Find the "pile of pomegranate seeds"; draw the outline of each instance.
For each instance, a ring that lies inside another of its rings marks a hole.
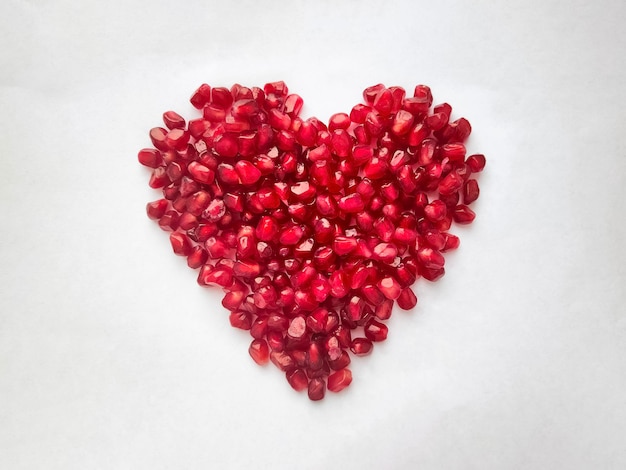
[[[486,163],[483,155],[466,156],[465,142],[472,129],[464,117],[450,122],[451,106],[445,103],[434,106],[430,88],[419,84],[409,98],[402,87],[369,86],[363,93],[364,103],[355,105],[350,112],[332,115],[327,126],[315,118],[303,119],[298,116],[304,101],[279,81],[260,88],[200,86],[189,100],[203,115],[188,122],[172,110],[163,114],[164,127],[153,128],[149,134],[155,148],[143,149],[137,154],[140,163],[152,169],[149,186],[162,189],[163,198],[147,204],[147,215],[168,232],[174,253],[186,257],[189,267],[199,270],[198,283],[203,286],[218,286],[226,292],[222,304],[230,313],[231,326],[251,331],[250,357],[258,364],[274,363],[286,376],[288,383],[297,391],[307,389],[310,400],[321,400],[327,389],[337,393],[351,384],[350,357],[371,354],[375,342],[386,340],[393,304],[410,311],[418,301],[411,287],[420,276],[432,282],[444,275],[444,253],[459,247],[459,238],[448,232],[452,223],[469,224],[476,216],[468,206],[479,197],[478,183],[471,175],[482,171]]]

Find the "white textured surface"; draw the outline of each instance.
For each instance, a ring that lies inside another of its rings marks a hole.
[[[98,2],[4,0],[0,6],[0,124],[2,128],[0,169],[0,469],[193,469],[197,468],[320,469],[626,469],[626,367],[625,270],[626,122],[625,2],[619,1],[407,2],[302,2],[120,1]],[[136,151],[149,143],[146,133],[168,108],[190,115],[189,94],[201,83],[259,85],[280,78],[305,99],[305,114],[325,118],[358,102],[363,88],[378,82],[410,88],[417,83],[430,84],[437,102],[447,101],[475,127],[468,149],[488,155],[475,224],[459,230],[461,250],[448,257],[447,274],[438,284],[416,286],[421,301],[413,313],[395,312],[388,339],[369,358],[353,360],[354,383],[343,393],[314,404],[291,390],[275,368],[257,368],[247,355],[248,336],[230,328],[218,292],[198,288],[193,271],[171,253],[167,236],[143,215],[145,202],[158,196],[146,186],[147,172],[136,163]]]

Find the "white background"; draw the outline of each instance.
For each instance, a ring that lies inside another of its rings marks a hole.
[[[0,7],[0,469],[321,469],[626,469],[626,270],[625,266],[626,126],[626,4],[622,1],[319,1],[82,1],[4,0]],[[166,234],[144,216],[145,203],[159,196],[147,186],[148,172],[137,163],[136,151],[149,144],[147,132],[168,108],[192,117],[188,98],[199,83],[258,85],[281,79],[305,99],[304,113],[324,119],[359,102],[363,88],[378,82],[412,89],[417,82],[431,85],[436,102],[447,101],[474,126],[468,150],[487,154],[475,224],[458,230],[462,247],[447,258],[447,275],[437,284],[418,282],[419,305],[411,312],[394,312],[389,337],[369,358],[353,360],[353,386],[316,404],[293,391],[275,367],[260,368],[247,356],[248,335],[230,328],[218,291],[201,289],[183,260],[172,254]]]

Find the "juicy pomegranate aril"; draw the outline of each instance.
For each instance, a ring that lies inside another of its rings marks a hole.
[[[451,119],[452,109],[448,103],[434,104],[430,88],[418,84],[411,97],[400,87],[371,86],[363,92],[364,102],[332,115],[328,123],[299,116],[304,100],[290,91],[283,81],[250,88],[236,84],[229,88],[201,85],[189,99],[199,114],[188,119],[171,110],[161,116],[166,129],[158,124],[147,133],[153,147],[139,150],[138,161],[150,170],[149,186],[162,191],[162,197],[146,205],[147,216],[168,232],[174,254],[185,257],[189,267],[199,269],[198,284],[223,288],[223,304],[233,327],[251,332],[250,357],[261,366],[271,362],[283,372],[290,386],[298,392],[306,390],[310,400],[322,400],[327,390],[337,393],[352,384],[351,357],[371,354],[375,342],[386,340],[393,306],[412,311],[418,300],[411,286],[420,276],[432,282],[444,275],[444,253],[459,247],[459,238],[448,231],[453,223],[466,225],[475,219],[474,203],[480,195],[477,178],[487,162],[482,154],[467,155],[465,142],[472,129],[466,118]]]

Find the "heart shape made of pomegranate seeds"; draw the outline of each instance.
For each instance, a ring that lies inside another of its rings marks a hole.
[[[190,268],[199,269],[198,282],[201,286],[219,286],[226,292],[222,304],[230,313],[231,326],[249,331],[253,339],[248,352],[259,365],[271,361],[286,374],[287,381],[297,391],[307,389],[310,400],[323,399],[326,389],[337,393],[351,383],[350,357],[370,354],[374,342],[385,340],[394,301],[403,309],[412,309],[418,301],[411,287],[420,276],[432,282],[444,275],[444,252],[458,248],[459,238],[447,232],[453,223],[468,224],[476,217],[468,206],[479,197],[478,183],[471,174],[481,172],[486,162],[483,155],[466,156],[465,142],[472,129],[464,117],[450,122],[451,106],[445,103],[433,107],[430,88],[418,84],[410,98],[401,87],[370,86],[363,93],[364,103],[355,105],[349,114],[337,113],[325,124],[315,118],[301,119],[302,97],[289,93],[284,81],[251,88],[235,84],[230,89],[202,84],[189,100],[203,115],[188,122],[172,110],[163,114],[164,127],[154,127],[149,134],[154,147],[139,151],[138,162],[152,169],[149,186],[162,189],[163,198],[147,204],[147,215],[168,232],[174,253],[186,257]]]

